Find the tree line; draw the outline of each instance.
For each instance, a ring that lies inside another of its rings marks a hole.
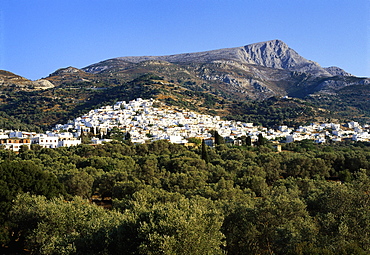
[[[189,148],[163,141],[134,145],[116,141],[102,145],[92,146],[83,144],[76,147],[49,149],[33,146],[32,150],[23,149],[19,154],[0,149],[0,235],[3,253],[60,254],[290,254],[368,254],[370,250],[370,146],[365,143],[318,145],[308,141],[283,145],[283,152],[278,153],[271,144],[235,147],[220,143],[214,149],[203,144]],[[108,210],[91,203],[92,194],[111,199],[112,208]]]

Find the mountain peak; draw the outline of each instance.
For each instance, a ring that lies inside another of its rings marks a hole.
[[[270,40],[262,42],[261,42],[250,44],[248,45],[258,45],[262,46],[263,45],[267,45],[271,47],[273,46],[289,48],[287,44],[283,41],[278,39],[273,39],[275,40]],[[246,46],[248,46],[247,44]]]
[[[57,70],[48,76],[54,76],[64,74],[76,73],[85,72],[77,68],[70,66],[69,67],[63,68],[61,68]]]
[[[316,62],[308,60],[301,56],[295,51],[289,47],[286,43],[280,40],[272,40],[243,46],[246,53],[245,57],[245,61],[251,64],[261,65],[272,68],[284,69],[288,70],[311,73],[311,74],[316,75],[330,76],[332,75],[328,72],[318,64]]]

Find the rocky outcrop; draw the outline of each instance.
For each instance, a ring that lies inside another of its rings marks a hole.
[[[40,79],[32,82],[34,87],[34,89],[47,89],[56,87],[53,85],[55,84],[53,84],[49,81],[45,79]]]
[[[329,73],[317,63],[306,59],[301,56],[281,40],[273,40],[270,41],[252,44],[244,47],[245,53],[245,61],[250,64],[254,64],[272,68],[284,69],[294,71],[309,73],[318,76],[331,76],[331,74]]]
[[[333,76],[353,76],[353,75],[349,73],[338,67],[334,66],[325,68],[323,68]]]

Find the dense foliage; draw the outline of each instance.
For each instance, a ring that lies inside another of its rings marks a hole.
[[[250,147],[229,147],[221,143],[214,148],[201,145],[197,148],[188,148],[163,141],[148,144],[130,145],[118,142],[95,146],[83,145],[69,148],[24,150],[18,154],[8,151],[0,151],[0,174],[1,238],[4,253],[20,253],[47,254],[244,254],[368,254],[370,250],[370,146],[361,143],[342,145],[317,145],[309,141],[287,144],[279,154],[271,145]],[[103,197],[112,198],[113,204],[112,209],[103,209],[87,199],[98,193]]]
[[[280,99],[274,97],[261,101],[250,101],[234,102],[230,108],[231,114],[226,117],[231,120],[235,120],[253,123],[267,127],[276,127],[280,125],[298,126],[314,122],[319,117],[327,117],[327,113],[321,111],[318,113],[316,109],[299,99]]]

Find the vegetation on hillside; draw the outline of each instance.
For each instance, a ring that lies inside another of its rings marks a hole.
[[[342,117],[342,119],[346,116],[352,116],[353,120],[365,123],[368,123],[370,120],[370,87],[367,85],[359,85],[355,86],[349,86],[342,89],[338,91],[337,95],[332,95],[316,96],[307,98],[307,100],[318,107],[322,107],[328,109],[331,113],[331,115],[335,115],[338,117]]]
[[[132,100],[139,97],[146,99],[153,98],[160,100],[166,104],[195,111],[258,124],[269,127],[283,124],[288,125],[297,125],[315,121],[337,121],[343,122],[352,120],[364,123],[369,121],[369,87],[366,79],[339,76],[329,77],[316,77],[309,74],[265,67],[244,65],[235,62],[185,63],[170,63],[165,61],[153,60],[133,63],[118,59],[111,59],[80,69],[69,67],[59,69],[44,79],[53,83],[56,87],[42,90],[35,90],[16,85],[0,86],[0,111],[15,118],[23,124],[34,125],[46,130],[58,123],[63,123],[80,116],[90,110],[122,100]],[[7,80],[22,81],[21,77],[2,70],[0,76]],[[281,98],[284,94],[297,98],[285,99]]]
[[[221,116],[227,118],[247,122],[251,122],[268,127],[274,127],[282,124],[295,126],[316,121],[341,120],[339,121],[360,120],[355,116],[367,116],[366,100],[358,100],[356,107],[349,107],[350,99],[337,100],[336,104],[330,103],[334,99],[326,98],[310,98],[306,101],[299,99],[269,98],[262,101],[242,100],[227,94],[207,84],[198,84],[190,80],[186,81],[169,81],[162,77],[152,74],[144,74],[128,82],[112,77],[107,80],[103,76],[90,81],[78,82],[74,79],[63,76],[58,87],[40,91],[18,91],[10,89],[4,89],[0,98],[0,110],[7,121],[3,121],[2,127],[6,129],[39,130],[46,130],[59,123],[63,123],[82,115],[90,110],[106,105],[111,105],[118,101],[128,101],[140,97],[145,99],[154,98],[159,100],[169,106],[173,106],[202,113]]]
[[[261,125],[265,127],[276,127],[280,125],[285,125],[294,126],[305,125],[320,120],[325,120],[329,116],[329,112],[322,109],[318,109],[306,103],[302,100],[296,99],[279,99],[274,97],[261,101],[234,102],[229,109],[230,114],[226,117],[231,120],[237,120],[245,122],[255,123],[257,125]]]

